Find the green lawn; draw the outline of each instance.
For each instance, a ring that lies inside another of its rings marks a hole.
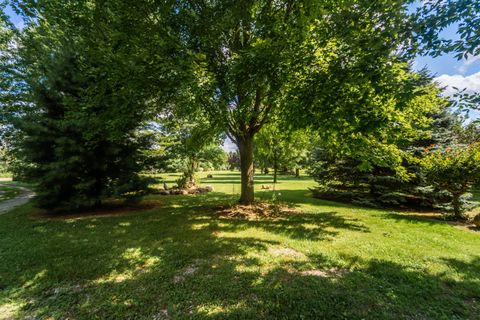
[[[0,172],[0,178],[12,178],[12,174],[10,173],[4,172]]]
[[[215,204],[234,202],[240,189],[238,173],[214,173],[213,179],[203,179],[202,184],[214,186],[216,193],[198,196],[152,196],[148,198],[161,200],[158,208],[122,216],[64,220],[32,220],[27,217],[32,208],[28,205],[0,217],[0,319],[122,319],[232,318],[253,319],[361,319],[480,319],[480,233],[462,229],[443,222],[419,218],[396,212],[359,208],[311,198],[307,189],[315,184],[308,178],[282,178],[278,186],[281,199],[295,205],[303,213],[280,218],[250,221],[218,218],[212,209]],[[257,176],[258,197],[271,198],[272,191],[260,191],[260,184],[267,184],[271,177]],[[170,186],[175,177],[171,176],[167,180]]]
[[[8,186],[8,184],[4,182],[0,182],[0,203],[7,200],[11,199],[18,195],[20,192],[21,191],[17,188],[10,186]]]

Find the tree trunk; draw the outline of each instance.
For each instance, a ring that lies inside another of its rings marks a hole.
[[[241,180],[241,190],[240,203],[246,205],[252,204],[254,201],[254,187],[253,154],[253,137],[248,136],[248,137],[242,139],[238,139],[238,145],[240,153]]]
[[[461,209],[460,194],[453,194],[453,199],[452,204],[454,212],[455,218],[459,219],[459,220],[463,219]]]
[[[295,170],[295,175],[297,178],[300,177],[300,170],[301,169],[297,168]]]
[[[278,157],[274,156],[274,176],[273,183],[277,183],[278,165],[277,162],[277,158]]]

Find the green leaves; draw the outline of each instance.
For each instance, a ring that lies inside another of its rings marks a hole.
[[[438,149],[430,152],[429,147],[425,149],[426,156],[420,162],[421,166],[425,169],[427,180],[438,189],[442,190],[446,190],[453,195],[453,199],[452,206],[457,217],[461,219],[461,214],[465,208],[460,200],[463,195],[469,191],[472,186],[480,181],[480,144],[477,143],[466,146],[460,146],[450,147],[443,149]]]
[[[415,30],[416,36],[420,44],[420,53],[438,56],[444,53],[454,53],[458,59],[466,59],[470,56],[476,56],[480,55],[480,38],[478,33],[480,29],[480,2],[475,0],[433,0],[423,3],[417,10],[414,16],[415,22]],[[448,27],[456,26],[459,39],[450,39],[442,38],[441,31]]]

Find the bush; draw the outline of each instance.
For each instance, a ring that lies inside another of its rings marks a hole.
[[[478,227],[480,227],[480,213],[478,214],[474,217],[472,222],[474,222],[472,223]]]
[[[437,189],[448,191],[452,196],[451,206],[456,218],[463,218],[462,214],[469,208],[466,194],[480,179],[480,144],[476,143],[465,147],[459,146],[452,148],[441,149],[430,152],[427,147],[426,151],[426,155],[420,162],[426,174],[427,181]]]
[[[176,180],[177,186],[181,189],[187,189],[195,186],[200,183],[200,181],[198,175],[194,173],[183,173],[181,177],[180,178]]]

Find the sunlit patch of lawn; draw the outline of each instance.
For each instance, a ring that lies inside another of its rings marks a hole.
[[[236,202],[240,188],[238,172],[215,172],[209,180],[203,172],[202,184],[214,186],[215,192],[206,195],[184,196],[148,196],[160,202],[157,207],[120,216],[90,217],[83,219],[49,220],[27,218],[32,208],[26,205],[0,217],[0,319],[23,319],[29,316],[41,319],[151,319],[186,318],[221,319],[229,318],[262,319],[374,318],[379,319],[477,319],[480,312],[480,233],[457,228],[438,220],[414,218],[410,215],[388,210],[365,209],[311,198],[308,189],[316,184],[311,179],[283,176],[275,187],[281,201],[289,202],[302,213],[260,220],[222,219],[213,212],[216,205]],[[272,177],[260,175],[256,177],[257,198],[271,200],[273,191],[261,191],[261,184],[271,184]],[[173,185],[176,175],[163,175],[168,184]]]

